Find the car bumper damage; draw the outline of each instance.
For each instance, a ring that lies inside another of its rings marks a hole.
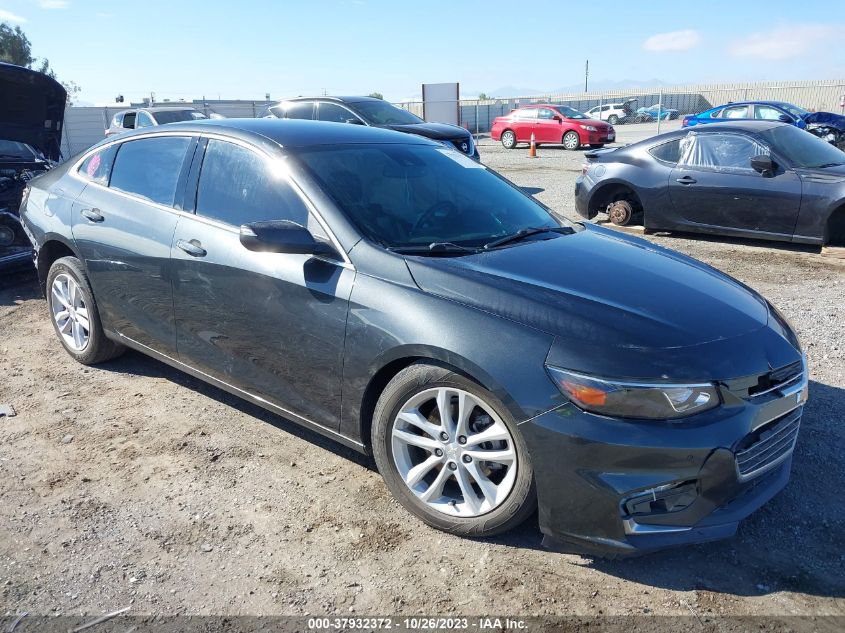
[[[543,545],[554,550],[601,556],[629,556],[674,546],[704,542],[733,536],[739,522],[775,496],[788,482],[793,452],[807,395],[807,365],[802,361],[799,368],[783,385],[750,395],[747,389],[731,401],[742,401],[742,405],[723,406],[680,421],[654,423],[610,418],[586,412],[569,403],[520,424],[533,459],[538,492],[540,526],[544,536]]]

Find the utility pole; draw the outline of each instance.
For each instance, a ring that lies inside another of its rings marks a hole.
[[[589,65],[589,61],[587,58],[585,66],[585,88],[584,92],[587,93],[588,91],[588,87]]]

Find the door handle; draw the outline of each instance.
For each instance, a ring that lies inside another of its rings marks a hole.
[[[194,257],[202,257],[206,255],[207,251],[202,246],[200,242],[196,239],[188,241],[180,239],[176,243],[177,247],[186,253]]]
[[[80,214],[93,223],[98,223],[103,222],[105,218],[97,208],[90,209],[82,209]]]
[[[693,184],[697,182],[695,179],[689,176],[684,176],[684,177],[676,179],[677,182],[681,184],[686,185]]]

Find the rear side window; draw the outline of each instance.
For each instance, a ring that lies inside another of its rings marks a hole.
[[[309,213],[307,207],[279,170],[274,170],[272,161],[248,149],[229,142],[209,139],[200,175],[196,209],[197,214],[235,226],[256,221],[289,220],[307,227]]]
[[[83,161],[78,170],[78,174],[87,180],[106,186],[108,185],[109,179],[111,173],[114,160],[118,148],[118,144],[113,144],[93,153]]]
[[[296,102],[291,104],[287,104],[283,107],[278,107],[272,111],[280,118],[292,119],[309,120],[313,120],[313,108],[314,104],[311,102]]]
[[[537,119],[537,114],[538,108],[525,108],[527,109],[518,110],[516,114],[518,119]]]
[[[719,115],[719,118],[737,119],[746,118],[748,113],[748,107],[744,105],[739,106],[733,106],[724,108]]]
[[[681,139],[677,139],[656,146],[651,148],[649,152],[652,156],[658,160],[669,163],[675,164],[680,160]]]
[[[144,112],[139,112],[136,117],[136,128],[151,127],[155,125],[155,123],[150,116],[150,115]]]
[[[167,136],[129,141],[121,144],[115,160],[109,187],[167,206],[173,206],[178,181],[191,139],[187,137],[172,137]]]
[[[123,117],[122,123],[122,127],[129,129],[135,129],[136,112],[127,112]]]

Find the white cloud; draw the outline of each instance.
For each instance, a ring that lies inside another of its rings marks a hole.
[[[700,43],[701,37],[697,31],[690,29],[687,29],[678,31],[656,34],[650,37],[643,43],[643,49],[654,52],[681,51],[693,48]]]
[[[778,28],[765,32],[751,34],[741,39],[734,41],[729,50],[732,55],[739,57],[752,57],[770,60],[782,60],[801,55],[814,46],[841,33],[842,25],[812,24],[796,24],[791,26]]]
[[[23,23],[28,20],[24,17],[20,16],[8,11],[0,9],[0,22]]]
[[[39,0],[39,4],[41,8],[48,9],[64,9],[68,7],[70,3],[68,0]]]

